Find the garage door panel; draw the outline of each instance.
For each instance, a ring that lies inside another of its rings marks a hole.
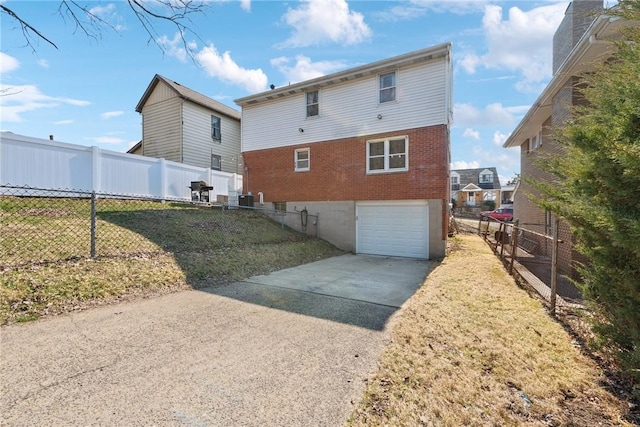
[[[422,258],[428,258],[428,202],[398,202],[386,202],[378,204],[364,203],[357,204],[357,253]]]

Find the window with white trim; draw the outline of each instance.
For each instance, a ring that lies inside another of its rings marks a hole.
[[[494,179],[493,172],[489,170],[485,170],[480,173],[479,179],[479,183],[487,184],[488,183],[493,183]]]
[[[391,102],[396,100],[396,71],[388,73],[379,75],[379,103]]]
[[[221,120],[218,116],[211,115],[211,135],[212,139],[217,141],[221,141]]]
[[[294,171],[310,171],[310,148],[304,148],[302,149],[296,149],[294,153],[294,158],[295,164]]]
[[[306,117],[319,116],[319,93],[316,89],[316,91],[306,92]]]
[[[528,145],[528,152],[531,152],[535,150],[541,146],[542,144],[541,138],[540,134],[537,134],[529,138]]]
[[[408,171],[408,136],[394,137],[379,140],[367,141],[367,173],[380,173],[402,171]]]

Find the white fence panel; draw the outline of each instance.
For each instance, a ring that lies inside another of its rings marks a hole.
[[[0,135],[0,184],[48,189],[65,189],[161,198],[177,198],[191,200],[190,181],[205,181],[214,188],[210,194],[210,200],[215,201],[217,195],[232,196],[242,190],[242,177],[238,175],[159,159],[117,152],[98,148],[28,137],[3,131]]]
[[[102,150],[100,151],[99,174],[99,181],[98,186],[102,192],[119,194],[122,193],[138,195],[162,195],[162,187],[160,159],[137,156],[133,156],[121,153]]]

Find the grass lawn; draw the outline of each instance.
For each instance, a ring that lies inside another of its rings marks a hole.
[[[98,201],[97,230],[96,242],[98,259],[90,259],[89,206],[87,199],[37,199],[3,198],[0,202],[0,261],[18,260],[21,267],[0,269],[0,324],[34,320],[43,316],[67,312],[134,298],[146,297],[191,288],[231,282],[344,253],[323,240],[312,238],[276,223],[260,213],[241,210],[204,209],[186,204],[127,201],[108,199]],[[38,263],[43,260],[65,260],[53,263]]]
[[[393,325],[391,342],[386,348],[379,362],[379,370],[368,382],[364,397],[348,422],[350,426],[606,426],[633,425],[623,420],[628,403],[619,401],[604,388],[607,383],[602,371],[558,322],[549,316],[540,302],[518,287],[486,244],[476,235],[463,235],[453,238],[457,248],[429,274],[424,284],[409,301]]]

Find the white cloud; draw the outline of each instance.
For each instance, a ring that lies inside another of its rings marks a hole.
[[[229,51],[219,54],[214,45],[212,44],[201,49],[195,56],[199,64],[204,68],[208,75],[215,77],[225,82],[241,86],[249,92],[254,93],[266,90],[268,79],[265,73],[260,69],[246,69],[241,67],[232,59]]]
[[[496,131],[493,136],[493,141],[492,141],[495,146],[502,147],[502,146],[507,139],[509,135],[510,134],[504,134],[499,131]]]
[[[350,10],[346,0],[305,0],[296,8],[290,8],[282,18],[285,23],[293,28],[293,33],[290,38],[278,45],[282,47],[304,47],[329,42],[347,45],[354,45],[368,40],[372,34],[372,30],[364,21],[363,14]]]
[[[205,71],[209,76],[217,78],[224,82],[240,86],[249,92],[254,93],[266,90],[268,79],[265,73],[260,69],[248,69],[240,67],[232,58],[229,51],[220,54],[213,44],[204,47],[197,51],[198,47],[197,43],[192,41],[185,43],[179,33],[176,33],[173,39],[169,39],[166,35],[159,37],[156,41],[160,44],[167,55],[177,58],[180,62],[186,62],[188,57],[192,57]]]
[[[493,125],[497,125],[510,126],[515,124],[517,117],[528,110],[530,106],[505,107],[499,103],[488,104],[484,109],[479,109],[468,103],[454,104],[454,120],[456,126]]]
[[[517,7],[511,7],[508,12],[508,18],[504,21],[502,7],[495,5],[487,5],[484,10],[483,25],[483,31],[487,49],[485,53],[467,52],[462,54],[458,63],[467,73],[472,74],[480,67],[491,69],[505,69],[517,72],[522,75],[523,79],[516,87],[521,91],[537,90],[539,83],[551,77],[552,71],[552,43],[553,35],[563,17],[568,2],[558,2],[553,4],[535,8],[526,12]]]
[[[471,154],[480,164],[487,167],[495,166],[498,170],[499,176],[510,178],[520,171],[520,154],[519,150],[507,150],[509,149],[492,150],[479,145],[474,147]]]
[[[388,22],[395,22],[416,19],[430,12],[439,13],[449,13],[461,15],[480,12],[488,2],[485,0],[459,1],[425,0],[408,0],[410,1],[400,3],[382,12],[379,12],[373,15],[381,21]]]
[[[123,31],[126,27],[122,22],[124,21],[122,17],[117,13],[117,8],[114,3],[110,3],[104,6],[99,5],[89,9],[89,13],[96,16],[94,17],[88,17],[90,21],[95,21],[96,17],[102,20],[107,22],[115,31]]]
[[[240,0],[241,8],[246,11],[249,12],[251,9],[251,0]]]
[[[467,127],[463,133],[463,137],[467,137],[472,139],[479,140],[480,138],[480,133],[477,131]]]
[[[101,118],[106,120],[112,118],[120,116],[124,114],[124,112],[122,111],[111,111],[103,113],[100,116]]]
[[[49,62],[47,60],[43,59],[39,59],[37,62],[37,64],[43,68],[48,69],[49,67]]]
[[[49,96],[44,94],[34,85],[21,85],[11,86],[13,85],[0,84],[0,91],[7,91],[10,95],[0,96],[0,106],[2,110],[2,119],[6,122],[22,122],[22,114],[31,111],[44,108],[55,108],[63,104],[67,104],[82,107],[90,105],[90,101],[78,100],[70,98]]]
[[[10,72],[20,67],[19,61],[15,58],[0,51],[0,73],[5,73]]]
[[[451,163],[450,168],[455,170],[460,169],[475,169],[480,167],[480,163],[477,161],[465,162],[467,161],[455,161]]]
[[[74,122],[74,120],[70,119],[65,119],[67,120],[62,120],[54,122],[53,123],[53,124],[58,125],[66,125],[73,124]]]
[[[111,3],[105,6],[99,5],[89,9],[89,13],[93,14],[94,15],[102,17],[110,14],[113,13],[116,7],[115,4]]]
[[[271,65],[277,68],[285,77],[285,81],[289,83],[294,83],[319,77],[345,68],[346,64],[342,61],[324,61],[312,62],[310,58],[303,55],[297,55],[295,58],[295,64],[290,66],[290,59],[286,57],[275,58],[271,60]]]
[[[169,39],[168,36],[164,35],[156,39],[156,41],[167,55],[175,58],[182,62],[186,62],[187,58],[192,55],[197,48],[197,44],[193,41],[185,41],[179,33],[176,33],[173,39]]]
[[[91,141],[92,141],[96,143],[114,145],[121,144],[127,141],[123,140],[125,139],[115,137],[107,136],[102,136],[100,137],[89,137],[84,139]]]

